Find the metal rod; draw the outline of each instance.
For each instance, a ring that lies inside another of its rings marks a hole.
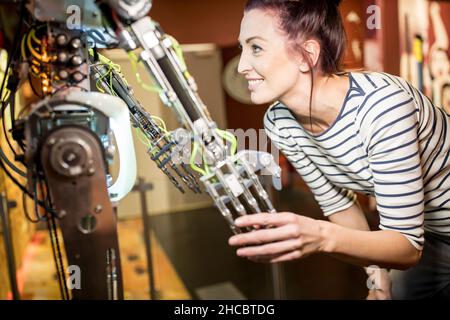
[[[14,300],[20,300],[20,296],[17,283],[16,268],[12,237],[9,224],[8,203],[4,193],[0,193],[0,217],[2,221],[4,243],[6,255],[7,256],[8,272],[12,294]]]
[[[281,263],[271,264],[271,272],[273,288],[273,295],[275,300],[282,300],[286,299],[286,289],[285,280],[284,265]],[[270,181],[271,177],[269,176],[263,176],[264,186],[265,184],[265,190],[267,190],[270,199],[271,199],[274,206],[277,207],[276,202],[277,197],[272,186]],[[276,212],[272,214],[277,214]]]
[[[148,216],[148,210],[146,198],[146,192],[152,189],[154,187],[150,184],[145,182],[145,180],[139,176],[137,186],[136,184],[132,191],[138,191],[140,195],[141,207],[142,218],[143,222],[144,240],[146,253],[147,263],[147,268],[148,278],[149,284],[150,296],[152,300],[158,300],[157,293],[155,287],[154,275],[153,270],[153,264],[151,244],[151,231],[150,220]]]

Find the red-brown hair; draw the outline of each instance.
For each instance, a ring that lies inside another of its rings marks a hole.
[[[301,50],[301,42],[310,39],[314,39],[320,42],[321,48],[321,55],[319,59],[320,70],[326,74],[333,74],[341,71],[340,68],[345,52],[346,43],[347,39],[339,9],[340,0],[248,0],[245,6],[245,11],[256,9],[272,11],[279,21],[280,29],[285,33],[292,42],[294,49]]]

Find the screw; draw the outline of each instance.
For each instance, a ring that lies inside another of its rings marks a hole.
[[[101,205],[97,205],[94,210],[94,212],[98,214],[99,213],[101,212],[103,208],[102,207]]]
[[[51,146],[55,144],[56,143],[56,139],[54,138],[50,138],[48,142],[46,143],[50,146]]]
[[[60,210],[58,214],[59,219],[60,218],[64,218],[66,216],[67,212],[64,210]]]
[[[88,169],[88,175],[91,176],[95,174],[95,169],[92,167]]]

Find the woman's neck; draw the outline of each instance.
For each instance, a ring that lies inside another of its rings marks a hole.
[[[300,86],[292,95],[279,100],[292,111],[301,125],[307,130],[313,134],[319,134],[327,130],[336,120],[340,112],[347,93],[349,89],[349,84],[348,75],[339,75],[319,76],[315,75],[313,91],[310,107],[310,96],[311,88],[309,78],[302,81],[303,85],[305,82],[309,84]]]

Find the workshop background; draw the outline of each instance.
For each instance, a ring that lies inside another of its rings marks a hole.
[[[366,276],[363,270],[324,255],[316,255],[303,260],[285,263],[280,278],[269,265],[256,264],[236,257],[234,249],[226,244],[231,232],[207,195],[180,194],[150,160],[145,146],[135,137],[139,176],[143,185],[150,184],[146,191],[130,193],[118,206],[118,225],[125,295],[125,299],[271,299],[276,297],[275,288],[283,288],[282,297],[289,299],[364,299],[367,293]],[[341,10],[348,36],[348,47],[344,68],[380,71],[402,76],[424,92],[440,106],[450,111],[450,73],[448,32],[450,27],[450,3],[443,1],[409,0],[343,0]],[[220,128],[237,129],[263,129],[262,118],[268,106],[250,106],[245,82],[236,70],[239,53],[237,39],[245,0],[154,0],[150,16],[182,44],[188,68],[197,81],[200,94]],[[30,223],[25,217],[24,206],[31,210],[32,205],[0,170],[0,189],[3,209],[8,212],[13,244],[18,287],[22,299],[60,299],[53,258],[45,225]],[[274,194],[277,211],[290,211],[318,219],[323,218],[319,208],[306,186],[282,156],[280,162],[283,168],[283,191]],[[127,55],[119,49],[104,53],[121,67],[125,76],[146,108],[165,120],[169,130],[177,127],[175,116],[159,101],[158,95],[144,91],[137,81]],[[0,236],[0,299],[12,299],[4,239]],[[360,200],[373,229],[377,229],[377,217],[372,199],[360,195]],[[0,49],[6,40],[2,35],[13,23],[5,12],[1,11],[0,22]],[[150,230],[151,259],[149,264],[146,254],[143,227],[143,212]],[[433,63],[448,64],[447,73],[434,72]],[[447,52],[444,56],[435,54],[437,49]],[[1,131],[0,138],[3,147],[6,142]],[[144,195],[147,208],[142,207]]]

